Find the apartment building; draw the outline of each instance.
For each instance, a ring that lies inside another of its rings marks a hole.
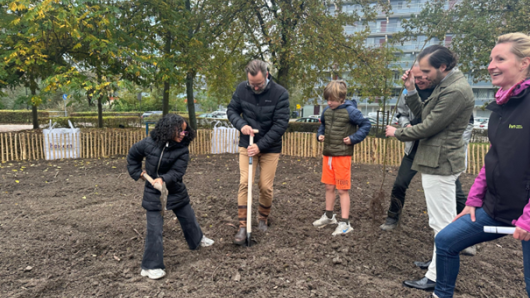
[[[424,6],[430,0],[389,0],[392,7],[392,14],[388,17],[382,13],[378,15],[376,20],[369,23],[370,34],[366,41],[366,45],[372,47],[377,47],[381,46],[394,34],[403,31],[402,20],[410,18],[412,14],[417,14],[421,12]],[[474,83],[472,76],[466,75],[475,95],[475,102],[474,117],[489,117],[490,112],[484,109],[485,105],[493,100],[496,88],[488,81]],[[424,46],[427,36],[419,36],[417,40],[405,42],[402,46],[401,44],[393,46],[403,52],[398,54],[397,62],[389,66],[392,67],[406,69],[410,68],[416,56]],[[379,104],[375,102],[370,103],[367,99],[353,96],[358,102],[358,108],[362,111],[364,115],[375,112],[379,109]],[[304,116],[320,114],[327,104],[321,98],[317,100],[315,105],[305,105],[302,112]],[[439,40],[435,37],[427,42],[426,47],[430,45],[439,44],[450,47],[452,39],[451,35],[447,34],[443,40]],[[345,32],[349,34],[364,30],[363,24],[352,24],[344,27]],[[391,105],[395,105],[397,98],[402,87],[401,83],[393,86],[394,90],[394,96],[387,102]],[[346,12],[360,11],[360,6],[354,3],[343,5],[342,10]],[[449,0],[446,4],[447,9],[454,4],[455,0]],[[332,13],[335,9],[335,5],[330,5],[329,9]]]

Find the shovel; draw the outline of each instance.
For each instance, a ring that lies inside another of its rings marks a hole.
[[[160,200],[162,208],[161,209],[161,213],[162,217],[164,216],[167,202],[168,191],[165,183],[159,184],[154,185],[154,180],[146,173],[142,174],[146,179],[149,182],[153,185],[155,189],[159,190],[161,193]]]
[[[251,245],[252,219],[252,195],[253,173],[253,157],[249,156],[248,185],[247,208],[247,246],[250,247]],[[253,146],[253,138],[254,138],[251,134],[249,137],[249,146]],[[253,133],[258,133],[259,131],[255,129],[253,129]]]

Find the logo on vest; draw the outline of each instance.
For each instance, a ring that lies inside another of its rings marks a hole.
[[[515,125],[509,124],[509,129],[523,129],[523,126],[521,125]]]

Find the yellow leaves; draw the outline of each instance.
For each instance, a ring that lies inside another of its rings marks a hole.
[[[15,183],[19,183],[19,180],[15,180]]]
[[[42,99],[39,96],[35,95],[36,96],[32,96],[31,101],[33,105],[37,106],[41,104],[42,103]]]
[[[75,50],[81,48],[82,44],[81,46],[81,43],[77,43],[73,48]]]
[[[157,62],[153,62],[153,65],[156,66],[157,66]]]
[[[15,2],[11,2],[13,3],[10,3],[8,7],[9,7],[10,10],[14,12],[17,11],[17,3]]]

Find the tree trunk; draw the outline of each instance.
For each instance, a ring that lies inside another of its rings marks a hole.
[[[93,97],[95,91],[92,87],[87,93],[87,101],[89,106],[94,106]]]
[[[187,72],[186,79],[186,87],[187,101],[189,117],[189,125],[193,128],[191,129],[197,130],[197,122],[196,118],[194,101],[193,86],[193,82],[195,75],[195,71],[191,70]]]
[[[170,86],[169,79],[164,82],[163,97],[163,116],[167,115],[169,111],[169,96]]]
[[[32,105],[32,119],[33,129],[39,129],[38,116],[38,111],[37,106],[34,102]],[[36,95],[36,90],[35,86],[32,85],[30,88],[32,97]]]
[[[277,83],[282,86],[288,90],[290,90],[289,73],[289,69],[290,69],[289,65],[289,61],[282,56],[280,59],[279,68],[278,70]]]
[[[170,80],[168,77],[168,79],[164,81],[163,98],[163,116],[167,115],[169,111],[169,100],[170,84]],[[165,45],[164,47],[165,55],[168,56],[171,54],[171,50],[172,38],[171,32],[167,32],[165,40]]]
[[[102,98],[100,94],[99,94],[97,98],[98,116],[98,128],[103,128],[102,109]]]
[[[98,128],[103,128],[103,121],[102,116],[103,118],[102,111],[102,90],[98,90],[96,94],[97,98],[98,117]],[[97,77],[97,81],[99,87],[101,84],[101,76],[99,72],[98,72]]]

